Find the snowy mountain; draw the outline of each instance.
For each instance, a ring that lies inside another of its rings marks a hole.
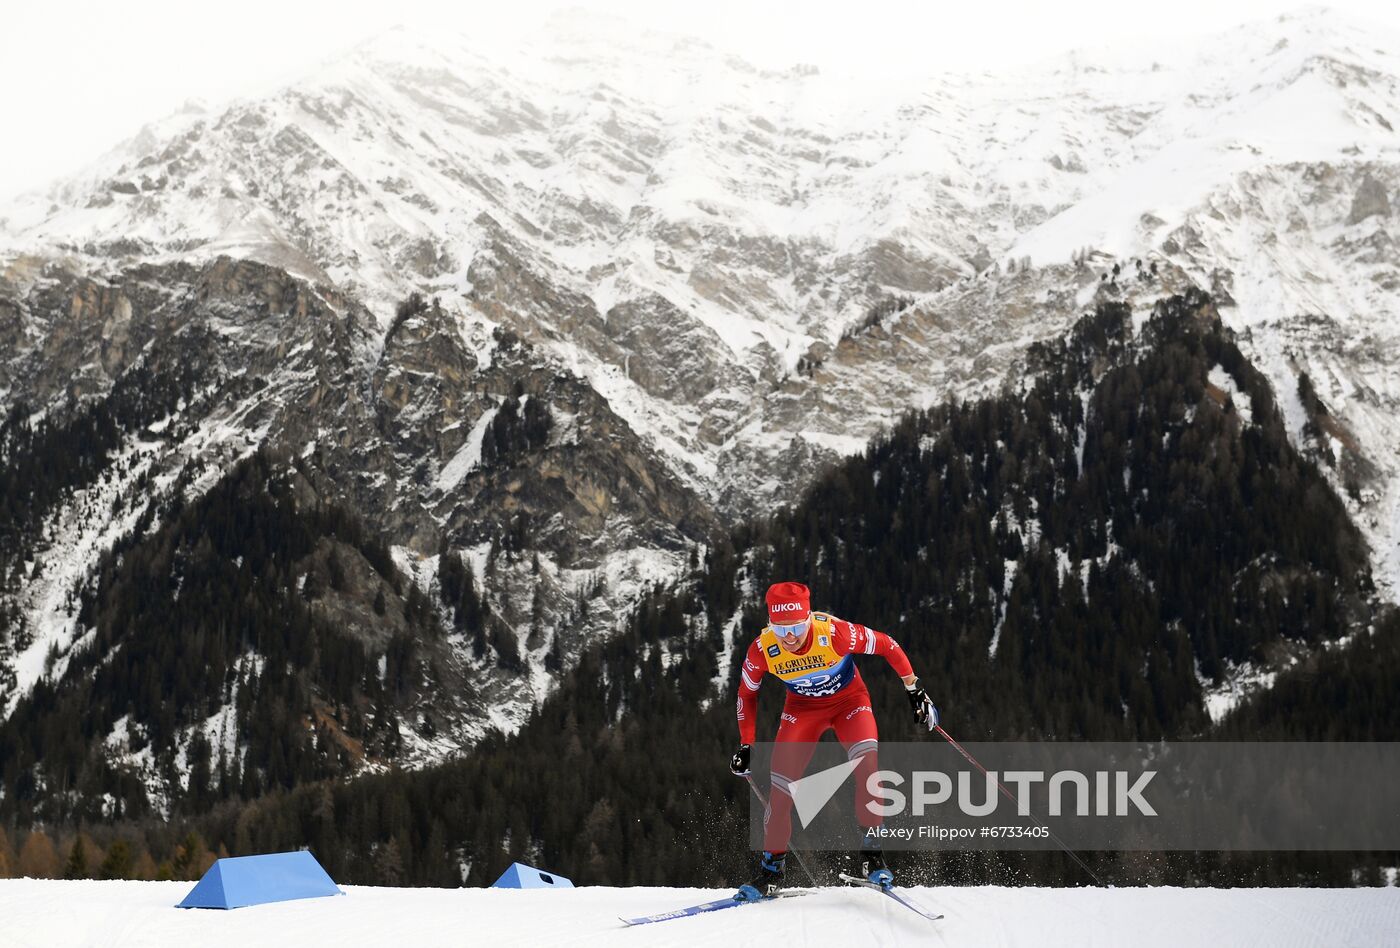
[[[256,448],[297,461],[317,496],[351,509],[392,546],[396,566],[453,620],[439,575],[441,550],[469,566],[502,630],[482,656],[452,645],[474,693],[432,739],[406,727],[405,760],[430,761],[472,742],[488,722],[513,728],[589,638],[611,631],[645,584],[672,576],[719,525],[787,502],[831,460],[857,451],[906,410],[995,391],[1022,371],[1028,345],[1060,336],[1091,302],[1121,297],[1145,315],[1156,298],[1194,283],[1216,293],[1248,356],[1268,372],[1297,445],[1325,459],[1371,545],[1376,579],[1393,598],[1400,575],[1400,381],[1394,344],[1400,280],[1391,232],[1400,173],[1400,39],[1318,9],[1206,38],[1192,48],[1081,52],[1002,75],[937,75],[920,84],[853,81],[804,69],[767,73],[697,41],[566,16],[521,46],[492,48],[471,38],[394,31],[271,95],[153,123],[74,179],[0,209],[0,402],[13,426],[52,426],[51,442],[102,406],[125,405],[138,371],[180,380],[169,400],[120,411],[109,450],[14,532],[1,575],[0,700],[6,712],[93,640],[78,607],[108,551],[127,531],[155,532],[169,509],[194,501]],[[1304,372],[1325,411],[1309,410],[1299,392]]]

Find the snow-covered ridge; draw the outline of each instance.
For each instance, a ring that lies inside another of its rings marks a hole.
[[[1075,315],[1076,301],[1054,299],[1053,278],[1023,298],[1040,312],[1029,335],[1001,327],[1011,300],[970,308],[960,284],[993,267],[1059,264],[1088,247],[1125,262],[1155,256],[1178,263],[1195,283],[1232,295],[1231,325],[1262,326],[1322,312],[1351,332],[1387,332],[1397,305],[1388,197],[1399,186],[1400,39],[1327,10],[1310,9],[1181,45],[1072,53],[1001,74],[937,74],[920,83],[758,70],[705,44],[567,14],[521,45],[491,45],[475,37],[396,30],[370,41],[279,92],[209,112],[189,111],[151,126],[73,180],[0,209],[0,247],[92,261],[243,255],[352,290],[387,324],[394,303],[415,288],[520,332],[591,383],[689,482],[715,497],[768,502],[785,488],[750,470],[798,446],[822,456],[853,451],[909,401],[867,394],[870,358],[842,359],[842,343],[876,302],[905,295],[933,319],[938,345],[880,352],[881,371],[926,375],[928,358],[947,366],[970,319],[988,324],[997,343],[1048,337]],[[1011,361],[995,357],[985,372],[954,371],[912,404],[976,392]],[[822,398],[792,399],[810,365],[846,415],[836,424]],[[1273,378],[1280,392],[1294,384],[1283,368]]]

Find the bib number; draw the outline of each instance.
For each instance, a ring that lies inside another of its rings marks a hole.
[[[823,674],[807,677],[798,684],[799,693],[809,697],[823,697],[837,693],[844,683],[839,675],[833,674]]]

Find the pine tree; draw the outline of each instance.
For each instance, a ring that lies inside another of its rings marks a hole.
[[[89,878],[89,874],[86,848],[80,836],[74,838],[63,873],[63,878],[73,880]]]
[[[118,838],[109,847],[105,858],[102,862],[98,872],[98,878],[106,880],[117,879],[126,879],[132,877],[133,861],[130,847],[126,840]]]
[[[171,864],[172,879],[193,880],[201,870],[200,862],[205,852],[204,843],[197,832],[190,830],[178,846]]]
[[[35,878],[59,878],[61,866],[58,854],[52,842],[42,829],[37,829],[30,832],[26,838],[19,855],[18,868],[20,877]]]
[[[0,878],[12,878],[17,872],[17,856],[11,847],[9,839],[3,826],[0,826]]]
[[[142,845],[136,857],[129,877],[137,880],[150,881],[157,879],[158,869],[149,851]]]
[[[381,846],[376,861],[376,875],[380,884],[390,886],[397,886],[403,884],[404,874],[402,858],[399,845],[396,837],[392,837]]]

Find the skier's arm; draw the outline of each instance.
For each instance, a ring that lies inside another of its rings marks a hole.
[[[755,741],[757,697],[762,677],[766,674],[767,668],[758,639],[751,642],[741,667],[741,676],[738,687],[737,719],[742,744],[751,744]]]
[[[860,625],[842,620],[834,620],[836,626],[834,644],[838,652],[846,654],[867,654],[883,656],[903,681],[915,719],[931,730],[938,725],[939,717],[938,711],[922,687],[917,684],[918,680],[907,657],[897,642],[888,635]]]
[[[908,687],[912,687],[917,678],[908,659],[900,645],[890,636],[859,624],[834,618],[834,630],[833,645],[840,654],[862,654],[883,656]]]

